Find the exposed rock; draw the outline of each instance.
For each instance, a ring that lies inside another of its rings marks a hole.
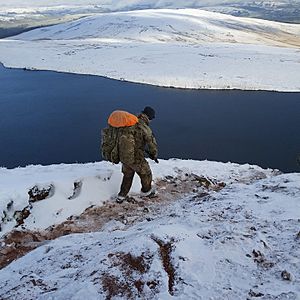
[[[29,203],[40,201],[50,197],[53,196],[54,192],[54,185],[51,184],[45,187],[40,187],[36,185],[31,188],[28,193],[29,197]]]
[[[254,292],[254,291],[250,289],[249,293],[248,293],[250,297],[260,297],[264,296],[264,294],[260,292]]]
[[[14,216],[13,216],[17,223],[16,227],[17,227],[24,223],[24,220],[29,217],[30,213],[30,206],[25,207],[22,211],[15,211]]]
[[[13,200],[11,200],[7,203],[6,208],[6,210],[4,210],[3,209],[1,218],[0,223],[0,232],[2,229],[2,224],[6,223],[12,220],[13,219],[12,212],[13,204],[14,204]]]
[[[12,209],[14,201],[13,203],[13,200],[9,200],[11,201],[7,204],[7,209],[8,211]]]
[[[281,276],[283,280],[291,281],[292,279],[292,277],[290,273],[285,270],[281,272]]]
[[[70,200],[77,198],[80,194],[82,186],[82,181],[78,181],[74,182],[73,194],[69,197],[67,198]]]
[[[254,250],[253,249],[252,254],[254,258],[254,262],[256,262],[258,266],[259,266],[265,269],[269,269],[273,267],[275,264],[272,262],[267,260],[263,253],[262,253],[258,250]]]
[[[191,175],[193,179],[193,180],[197,181],[200,185],[201,186],[206,188],[207,189],[215,190],[216,191],[220,190],[226,186],[227,185],[223,182],[219,182],[214,179],[203,176],[195,175],[197,174],[192,173]]]

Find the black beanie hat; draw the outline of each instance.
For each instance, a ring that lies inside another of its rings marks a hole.
[[[155,113],[154,109],[148,106],[146,106],[142,112],[143,113],[147,115],[150,121],[151,120],[155,118]]]

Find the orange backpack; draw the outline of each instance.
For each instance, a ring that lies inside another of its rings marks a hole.
[[[120,127],[127,127],[135,125],[137,122],[138,124],[138,118],[134,115],[125,111],[117,110],[113,112],[112,112],[108,119],[108,123],[110,126],[119,128]]]
[[[117,110],[117,111],[112,112],[108,119],[108,127],[103,129],[102,130],[102,139],[101,143],[102,153],[102,157],[107,160],[116,164],[121,161],[124,163],[130,164],[134,162],[134,157],[130,157],[130,160],[125,154],[124,156],[124,151],[131,152],[133,153],[134,145],[134,127],[138,122],[138,118],[134,115],[125,111],[121,111]],[[126,140],[131,139],[129,144],[128,142],[125,150],[123,145],[125,140]]]

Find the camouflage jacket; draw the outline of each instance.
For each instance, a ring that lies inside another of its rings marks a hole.
[[[129,165],[137,165],[141,164],[144,160],[145,154],[144,156],[145,150],[151,159],[156,159],[158,155],[158,151],[157,144],[156,140],[149,125],[149,119],[145,114],[141,114],[137,117],[139,118],[139,122],[134,126],[123,129],[119,139],[119,149],[120,161],[125,164]]]
[[[155,159],[158,157],[158,149],[156,140],[149,125],[150,122],[146,114],[143,114],[143,113],[138,116],[139,122],[137,125],[137,128],[135,136],[136,149],[136,153],[137,159],[140,153],[138,152],[141,151],[144,158],[144,152],[145,150],[148,154],[150,158]]]

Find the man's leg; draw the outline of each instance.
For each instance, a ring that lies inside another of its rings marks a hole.
[[[150,191],[151,190],[152,178],[152,173],[149,165],[147,161],[144,159],[136,171],[140,178],[142,187],[141,190],[144,193],[146,193]]]
[[[124,164],[122,164],[122,168],[123,178],[120,191],[118,195],[118,196],[125,197],[127,196],[132,185],[133,180],[135,171],[131,168],[128,166]]]

